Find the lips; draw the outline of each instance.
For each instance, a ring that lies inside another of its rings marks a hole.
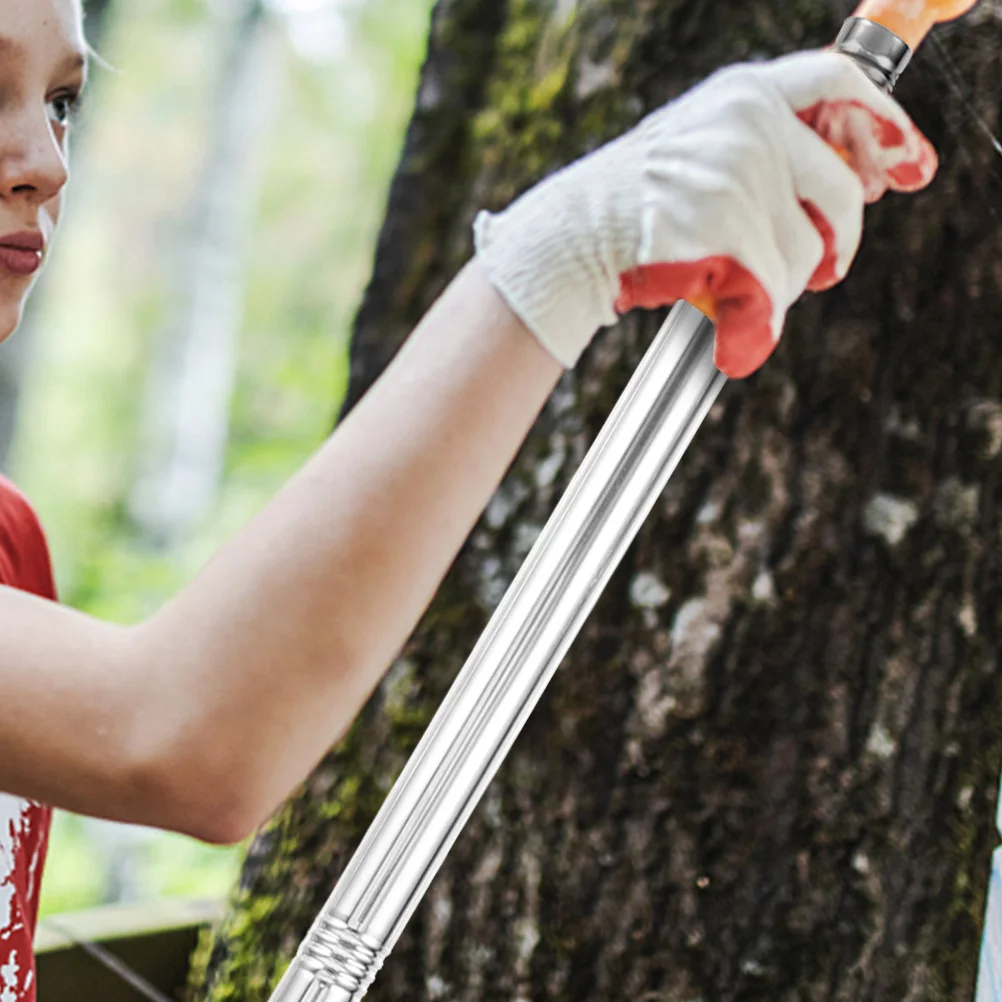
[[[8,272],[18,276],[32,275],[41,265],[45,242],[39,231],[23,231],[0,236],[0,267]]]

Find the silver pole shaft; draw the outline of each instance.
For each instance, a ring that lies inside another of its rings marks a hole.
[[[727,378],[713,365],[714,326],[702,313],[682,301],[672,310],[405,767],[271,999],[275,1002],[356,1002],[362,998],[429,885],[725,383]]]
[[[713,364],[714,328],[704,314],[682,301],[671,312],[443,702],[303,943],[270,1002],[359,1002],[367,990],[594,605],[727,379]],[[886,29],[861,17],[847,20],[834,47],[854,59],[875,84],[890,92],[912,54],[906,44]]]

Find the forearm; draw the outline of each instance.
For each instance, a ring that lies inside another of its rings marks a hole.
[[[137,632],[151,689],[164,695],[151,703],[139,732],[149,744],[143,757],[172,762],[179,775],[204,775],[204,800],[195,790],[191,811],[210,810],[219,792],[211,787],[238,776],[251,785],[246,801],[262,812],[279,803],[350,723],[413,628],[553,388],[561,370],[492,289],[476,265],[468,267],[429,314],[381,378],[301,472],[213,560],[195,582]]]

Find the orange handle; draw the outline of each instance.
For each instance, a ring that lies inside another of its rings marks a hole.
[[[919,0],[863,0],[854,15],[875,22],[895,33],[914,51],[918,47],[935,24],[955,19],[968,12],[975,4],[977,0]]]

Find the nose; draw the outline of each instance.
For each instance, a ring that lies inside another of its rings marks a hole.
[[[44,107],[37,109],[24,109],[15,121],[0,122],[0,199],[7,201],[23,200],[33,205],[41,205],[58,195],[69,177],[66,153],[63,138],[56,133]]]

